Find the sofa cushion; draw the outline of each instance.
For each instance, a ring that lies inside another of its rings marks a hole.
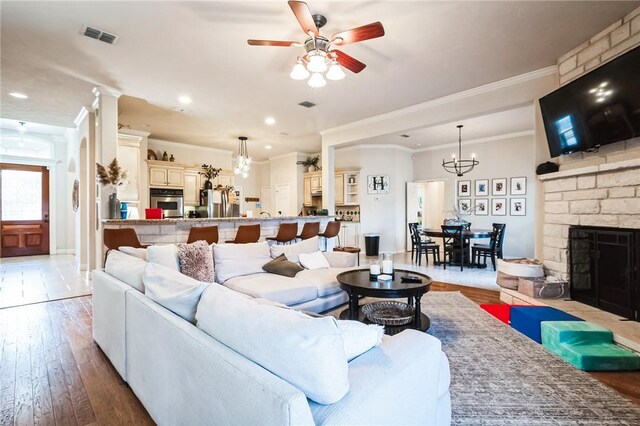
[[[196,308],[202,293],[208,287],[208,283],[198,281],[170,268],[154,263],[148,263],[144,269],[143,280],[145,287],[145,295],[157,303],[188,321],[194,322],[195,318]]]
[[[140,248],[128,246],[122,246],[118,248],[118,250],[124,253],[138,258],[146,261],[147,259],[147,249],[145,248]]]
[[[348,268],[326,268],[322,269],[311,270],[305,269],[296,275],[296,279],[303,281],[304,283],[314,285],[317,289],[318,293],[318,297],[323,297],[342,291],[335,277],[340,273],[349,270]]]
[[[116,250],[111,250],[108,255],[105,266],[105,272],[136,289],[141,292],[145,291],[143,280],[143,273],[147,263],[143,260]]]
[[[319,239],[317,236],[300,242],[288,245],[272,245],[270,249],[271,257],[275,258],[282,254],[286,256],[288,260],[299,264],[298,256],[301,254],[312,253],[318,251],[319,247]]]
[[[176,271],[180,271],[178,255],[178,247],[174,244],[169,244],[165,245],[152,245],[147,248],[147,261],[161,265]]]
[[[285,255],[282,254],[277,257],[264,265],[263,266],[263,270],[270,273],[280,275],[287,277],[295,277],[297,273],[304,269],[294,262],[288,261]]]
[[[211,286],[204,293],[198,306],[196,317],[196,326],[217,340],[301,390],[308,398],[321,404],[332,404],[343,398],[349,390],[347,357],[339,330],[333,317],[311,318],[297,313],[291,310],[257,303],[223,287]]]
[[[263,272],[257,274],[235,277],[224,282],[224,286],[241,293],[247,294],[253,297],[267,299],[287,305],[293,305],[316,299],[318,296],[318,291],[317,287],[297,278],[291,278]]]
[[[203,239],[192,243],[178,245],[178,254],[180,270],[181,273],[199,281],[211,283],[215,281],[214,269],[212,253],[212,248]]]
[[[268,242],[257,242],[259,243],[237,244],[216,244],[213,248],[213,253],[215,265],[216,282],[223,283],[229,279],[235,277],[259,273],[263,272],[262,266],[271,260]]]
[[[330,266],[329,262],[324,256],[320,250],[315,252],[306,254],[304,253],[300,254],[299,257],[300,264],[307,269],[316,269],[329,268]]]

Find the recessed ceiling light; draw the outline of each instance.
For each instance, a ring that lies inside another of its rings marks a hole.
[[[265,149],[269,150],[273,148],[272,147],[271,145],[265,145]]]
[[[178,98],[179,102],[186,105],[191,103],[192,101],[192,100],[189,96],[183,95]]]
[[[9,93],[9,95],[15,98],[22,99],[27,99],[28,97],[27,95],[17,92],[11,92],[13,93]]]
[[[416,146],[422,146],[422,144],[421,143],[417,143]]]
[[[265,118],[265,122],[267,125],[271,125],[275,124],[276,121],[275,118],[271,117],[267,117]]]

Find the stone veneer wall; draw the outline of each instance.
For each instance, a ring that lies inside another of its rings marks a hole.
[[[615,227],[640,229],[640,138],[603,146],[598,153],[576,153],[558,158],[561,171],[538,177],[543,182],[544,192],[543,261],[547,273],[568,279],[568,229],[572,225]],[[640,8],[638,8],[559,58],[558,65],[560,85],[567,84],[612,59],[640,45]]]
[[[568,275],[568,229],[572,225],[599,226],[640,229],[640,159],[626,161],[587,167],[544,175],[539,178],[543,181],[545,196],[545,221],[543,233],[543,263],[548,273],[566,279]]]

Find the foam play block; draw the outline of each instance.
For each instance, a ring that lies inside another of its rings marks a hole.
[[[481,304],[480,307],[499,320],[506,324],[509,324],[510,317],[510,313],[511,305],[505,304]]]
[[[551,352],[556,354],[579,369],[587,371],[624,371],[640,369],[640,358],[637,354],[613,344],[613,335],[611,331],[594,323],[579,321],[543,321],[541,325],[542,341],[543,346]]]
[[[524,334],[536,342],[541,343],[541,332],[540,323],[543,321],[582,321],[582,319],[566,313],[560,310],[551,307],[541,306],[512,306],[510,313],[510,321],[513,328]]]

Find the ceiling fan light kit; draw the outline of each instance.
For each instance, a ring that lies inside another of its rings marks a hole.
[[[308,78],[308,85],[313,88],[318,88],[326,85],[326,79],[334,81],[345,79],[345,74],[342,68],[346,68],[355,73],[361,72],[367,65],[338,50],[332,49],[334,45],[344,45],[381,37],[385,34],[383,26],[379,21],[370,24],[334,34],[330,39],[319,35],[319,31],[328,21],[323,15],[317,14],[312,15],[306,3],[299,1],[288,1],[289,5],[307,38],[303,43],[292,41],[258,40],[247,40],[248,44],[254,46],[304,47],[306,52],[304,56],[298,57],[294,66],[289,75],[293,80],[304,80]]]
[[[461,177],[465,174],[471,172],[475,166],[479,164],[479,161],[475,159],[475,157],[473,154],[471,159],[462,159],[461,148],[461,130],[464,125],[456,125],[459,131],[458,148],[458,157],[457,160],[454,153],[452,160],[445,162],[443,158],[442,166],[445,170],[450,173],[455,174],[459,177]]]

